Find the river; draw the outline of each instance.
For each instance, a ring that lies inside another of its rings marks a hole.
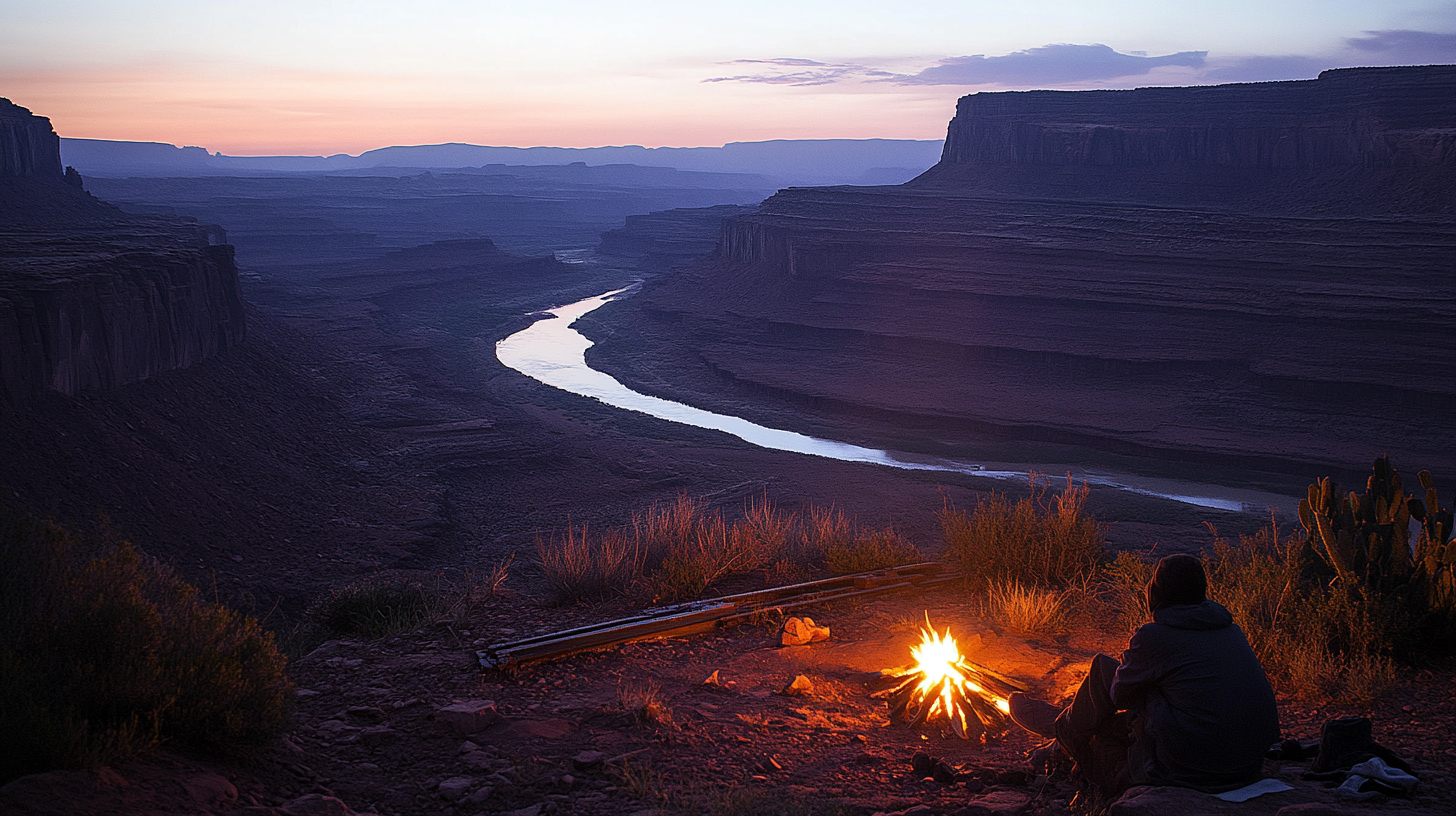
[[[712,412],[633,391],[607,374],[590,368],[584,355],[594,343],[571,327],[574,321],[617,297],[630,295],[636,287],[626,287],[553,309],[532,325],[496,343],[496,356],[504,365],[545,384],[578,395],[593,398],[615,408],[639,412],[666,421],[723,432],[762,448],[901,469],[958,473],[987,479],[1027,481],[1028,473],[1068,474],[1077,481],[1224,511],[1267,513],[1270,506],[1288,513],[1298,500],[1286,496],[1251,490],[1129,474],[1110,473],[1055,464],[966,462],[880,450],[759,425],[737,417]]]

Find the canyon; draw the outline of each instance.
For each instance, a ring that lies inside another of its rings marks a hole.
[[[82,191],[76,171],[62,168],[57,137],[48,120],[0,98],[0,346],[0,400],[16,406],[50,390],[71,396],[87,388],[111,388],[191,365],[241,343],[245,331],[242,299],[232,249],[223,230],[186,219],[127,215]]]
[[[939,164],[905,186],[787,189],[725,223],[715,255],[649,282],[638,295],[594,312],[582,327],[597,342],[589,360],[638,390],[817,435],[852,428],[854,441],[903,450],[1004,461],[1064,462],[1261,485],[1296,496],[1311,473],[1332,473],[1351,483],[1383,452],[1407,469],[1448,469],[1456,453],[1456,163],[1456,67],[1333,70],[1312,81],[1125,91],[980,93],[961,99]]]

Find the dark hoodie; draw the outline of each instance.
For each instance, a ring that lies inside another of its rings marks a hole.
[[[1117,707],[1138,713],[1137,741],[1129,753],[1131,776],[1140,784],[1184,785],[1213,791],[1234,789],[1261,779],[1264,752],[1280,738],[1277,710],[1272,690],[1259,661],[1227,609],[1212,600],[1196,604],[1172,606],[1153,612],[1153,622],[1141,626],[1133,635],[1112,683],[1111,696]]]

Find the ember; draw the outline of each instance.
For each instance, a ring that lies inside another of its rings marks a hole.
[[[1009,729],[1008,700],[1010,693],[1024,689],[994,672],[964,659],[948,627],[942,636],[931,627],[927,616],[921,643],[910,650],[915,663],[904,667],[882,670],[880,678],[872,683],[876,690],[872,697],[887,700],[892,720],[906,723],[912,727],[928,724],[945,723],[959,738],[985,741],[1005,733]]]

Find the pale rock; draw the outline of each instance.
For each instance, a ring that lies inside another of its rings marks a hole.
[[[499,714],[493,701],[485,700],[473,700],[447,706],[437,710],[435,714],[436,720],[446,724],[462,735],[469,735],[479,732],[499,719]]]
[[[454,802],[464,798],[469,790],[476,785],[476,780],[472,777],[460,776],[450,778],[440,782],[437,789],[439,796],[447,802]]]
[[[599,751],[587,750],[579,753],[572,760],[575,767],[579,770],[588,770],[600,766],[605,760],[605,754]]]
[[[810,695],[814,692],[814,687],[811,681],[805,675],[797,675],[792,682],[782,689],[779,693],[785,696],[805,696]]]
[[[811,618],[791,617],[785,621],[781,634],[781,646],[797,646],[827,640],[831,637],[829,627],[817,626]]]

